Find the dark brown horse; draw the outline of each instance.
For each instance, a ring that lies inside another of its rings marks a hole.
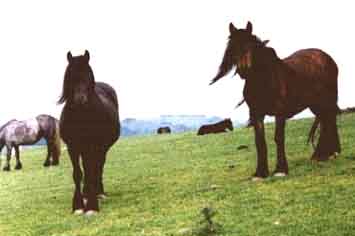
[[[75,188],[72,204],[72,209],[75,214],[80,214],[84,212],[89,215],[99,212],[98,197],[105,197],[102,178],[107,153],[111,146],[118,140],[120,132],[120,128],[117,97],[114,89],[107,84],[95,81],[93,72],[89,64],[89,52],[86,50],[85,55],[73,57],[69,51],[67,55],[68,63],[64,76],[63,91],[59,103],[65,103],[61,114],[60,123],[60,127],[62,138],[67,145],[69,155],[72,163]],[[82,161],[84,172],[84,184],[83,195],[81,189],[81,183],[83,175],[80,165],[80,158]],[[84,204],[84,195],[88,201]]]
[[[162,127],[158,128],[157,133],[158,134],[172,133],[171,132],[171,131],[170,127],[166,126],[167,127]]]
[[[337,78],[338,74],[338,69],[336,64],[330,56],[321,50],[317,49],[306,49],[297,51],[285,59],[280,59],[273,48],[265,46],[268,41],[262,41],[252,33],[252,25],[249,21],[245,29],[237,29],[231,22],[229,27],[230,33],[228,44],[223,59],[216,77],[212,80],[211,85],[224,76],[234,68],[241,78],[245,80],[243,95],[250,110],[250,118],[255,131],[255,141],[257,149],[257,165],[255,177],[266,178],[269,174],[267,155],[267,149],[264,131],[264,115],[276,116],[276,122],[275,141],[277,145],[277,164],[274,174],[280,176],[288,175],[288,165],[285,154],[284,133],[286,119],[291,117],[309,107],[316,117],[315,122],[309,136],[313,137],[318,124],[320,123],[320,138],[311,159],[322,161],[328,160],[330,156],[341,152],[336,122],[336,116],[339,111],[337,104],[338,92]]]
[[[227,128],[228,129],[231,131],[233,131],[233,125],[231,119],[227,118],[229,119],[224,119],[224,120],[213,124],[203,125],[199,128],[197,135],[201,135],[215,133],[227,132]]]

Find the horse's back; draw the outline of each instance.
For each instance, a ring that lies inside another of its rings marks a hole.
[[[7,124],[4,128],[5,134],[5,138],[6,142],[13,144],[20,145],[30,145],[38,141],[39,134],[40,128],[38,123],[36,119],[32,118],[33,119],[28,119],[23,121],[13,120]]]
[[[330,55],[319,49],[312,48],[308,49],[304,49],[297,51],[291,55],[283,59],[283,61],[299,75],[302,76],[314,79],[324,79],[336,81],[338,73],[338,68],[335,62]]]
[[[110,120],[114,123],[112,124],[114,129],[118,136],[114,139],[118,140],[120,133],[120,124],[118,107],[119,107],[117,95],[115,89],[108,84],[103,82],[96,82],[95,85],[95,91],[103,103],[103,104],[108,111],[112,120]]]
[[[113,87],[112,88],[109,84],[101,82],[96,82],[95,85],[95,90],[97,94],[101,97],[104,97],[110,100],[115,106],[118,110],[118,102],[117,95]]]

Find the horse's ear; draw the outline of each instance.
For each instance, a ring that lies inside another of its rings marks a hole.
[[[90,59],[89,51],[87,50],[85,50],[85,52],[84,56],[87,61],[88,63]]]
[[[233,24],[232,21],[229,25],[229,29],[231,35],[233,33],[238,30],[237,29]]]
[[[252,24],[249,20],[246,27],[247,32],[250,34],[252,33]]]
[[[72,56],[71,52],[69,50],[67,54],[67,59],[69,63],[71,62],[73,57]]]
[[[265,46],[271,41],[269,40],[264,40],[263,42],[262,40],[262,45]]]

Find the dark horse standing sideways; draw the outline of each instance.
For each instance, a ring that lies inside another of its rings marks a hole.
[[[337,155],[341,151],[336,122],[336,116],[339,111],[337,104],[338,92],[337,78],[338,70],[336,63],[328,54],[318,49],[306,49],[298,51],[286,58],[280,59],[273,48],[265,46],[268,41],[262,41],[252,33],[252,25],[249,21],[245,29],[237,29],[231,22],[229,27],[230,33],[229,39],[222,63],[216,76],[211,83],[215,82],[227,74],[232,68],[236,67],[236,72],[245,82],[243,93],[244,98],[250,110],[250,118],[255,131],[255,140],[257,151],[257,165],[255,179],[268,177],[269,173],[267,158],[267,149],[264,130],[264,115],[276,116],[276,122],[275,141],[277,145],[277,163],[274,175],[279,176],[284,176],[288,174],[288,165],[285,155],[284,132],[286,120],[305,109],[309,108],[315,114],[316,118],[308,137],[312,138],[319,123],[320,123],[320,135],[318,143],[311,159],[322,161],[328,160],[330,156]]]
[[[67,55],[68,65],[65,72],[62,95],[58,103],[65,103],[60,120],[60,128],[62,138],[67,145],[68,151],[73,167],[73,177],[75,185],[75,190],[72,203],[72,207],[73,213],[91,215],[99,212],[98,197],[105,197],[102,179],[104,166],[107,153],[111,146],[118,140],[120,133],[120,128],[117,96],[115,91],[112,87],[105,83],[95,82],[94,75],[89,63],[89,52],[86,50],[84,55],[73,57],[69,51]],[[83,192],[81,191],[82,171],[80,165],[80,159],[82,160],[84,175],[84,185]],[[87,200],[84,205],[84,195]]]
[[[225,120],[213,124],[203,125],[199,128],[197,135],[203,135],[213,133],[218,133],[227,132],[227,128],[228,129],[231,131],[233,131],[233,126],[232,122],[230,118],[226,119],[223,119]]]
[[[42,138],[46,139],[47,145],[47,157],[43,165],[46,167],[52,165],[58,165],[61,149],[60,150],[61,142],[60,137],[58,120],[52,116],[46,115],[40,115],[34,118],[22,121],[19,121],[14,119],[9,121],[0,128],[0,153],[4,146],[6,146],[7,152],[7,159],[6,164],[3,169],[5,171],[10,171],[10,167],[11,153],[13,147],[15,151],[16,160],[16,164],[15,169],[21,169],[22,165],[20,159],[19,145],[31,145],[36,143]]]
[[[164,127],[162,127],[158,128],[157,133],[160,134],[171,133],[171,131],[170,127],[166,126]]]

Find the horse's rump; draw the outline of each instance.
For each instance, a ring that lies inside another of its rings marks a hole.
[[[283,62],[295,73],[294,76],[290,76],[290,90],[292,85],[294,87],[300,87],[305,93],[307,90],[314,95],[320,96],[324,96],[328,97],[329,101],[327,102],[336,102],[337,100],[338,89],[337,84],[338,69],[336,64],[332,58],[326,53],[319,49],[305,49],[297,51],[288,57],[283,59]],[[291,74],[293,73],[289,72]]]

